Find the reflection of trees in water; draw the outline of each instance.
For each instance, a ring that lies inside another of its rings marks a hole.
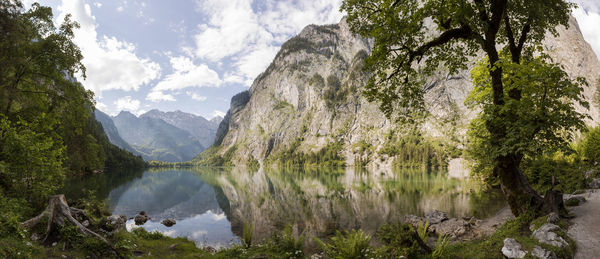
[[[208,183],[221,189],[228,202],[229,208],[225,210],[234,233],[241,235],[243,222],[252,223],[254,227],[254,238],[258,241],[271,235],[273,231],[282,229],[286,224],[292,224],[298,232],[304,231],[309,236],[324,236],[334,233],[335,230],[360,228],[369,233],[373,233],[382,223],[400,221],[405,214],[421,214],[436,209],[448,212],[451,216],[485,216],[485,212],[492,213],[502,204],[500,196],[486,199],[484,195],[479,195],[477,201],[487,202],[478,206],[473,206],[468,182],[455,179],[449,179],[445,173],[415,171],[367,173],[351,170],[346,171],[276,172],[272,171],[252,173],[239,169],[234,169],[229,172],[202,171],[200,174]]]
[[[169,171],[167,172],[145,172],[142,178],[132,181],[113,190],[109,196],[109,201],[114,213],[132,216],[141,210],[145,210],[149,214],[151,218],[162,218],[171,217],[176,219],[180,219],[195,215],[202,214],[209,210],[220,212],[219,207],[212,187],[204,182],[203,180],[192,173],[184,171]]]
[[[141,178],[143,174],[144,170],[129,171],[107,172],[99,174],[88,175],[73,177],[68,177],[66,180],[65,185],[62,191],[68,200],[72,200],[84,197],[86,197],[88,191],[93,191],[97,199],[102,200],[107,199],[112,190],[135,179]]]

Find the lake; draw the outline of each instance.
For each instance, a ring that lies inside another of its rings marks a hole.
[[[407,214],[421,215],[433,210],[441,210],[453,217],[474,216],[481,219],[492,215],[506,205],[499,191],[478,192],[476,184],[466,180],[450,178],[445,172],[418,170],[400,170],[373,172],[350,169],[341,170],[279,171],[275,170],[252,172],[239,168],[228,169],[216,168],[196,168],[183,170],[149,170],[141,172],[129,172],[109,173],[69,179],[65,186],[65,192],[69,200],[84,196],[87,190],[93,190],[97,199],[106,200],[113,214],[122,214],[130,218],[145,210],[151,219],[143,227],[149,231],[158,231],[170,237],[185,237],[196,242],[198,246],[208,245],[216,248],[238,243],[245,224],[254,226],[253,242],[261,241],[290,224],[296,233],[304,233],[308,241],[313,237],[327,237],[339,230],[346,230],[359,228],[373,235],[379,226],[388,222],[398,222]],[[178,222],[171,228],[159,223],[166,218],[173,218]],[[135,227],[132,219],[126,224],[128,229]]]

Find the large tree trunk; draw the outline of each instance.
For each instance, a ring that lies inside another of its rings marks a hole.
[[[562,193],[552,190],[547,191],[543,198],[530,186],[526,177],[522,172],[519,167],[521,160],[520,156],[514,155],[501,156],[496,159],[495,173],[499,176],[501,183],[501,187],[513,214],[518,216],[528,211],[532,211],[535,217],[545,215],[551,212],[554,212],[565,218],[568,214],[563,202]]]
[[[500,178],[501,186],[503,192],[511,209],[512,213],[516,216],[526,212],[527,210],[540,207],[543,203],[543,199],[529,184],[525,176],[521,171],[519,167],[520,161],[519,157],[512,155],[507,156],[501,156],[496,158],[495,174]]]

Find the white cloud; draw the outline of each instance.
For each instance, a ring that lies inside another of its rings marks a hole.
[[[201,102],[207,100],[207,97],[206,96],[202,96],[196,93],[192,92],[188,92],[190,91],[186,92],[186,94],[192,98],[194,100],[200,101]]]
[[[80,75],[78,79],[82,82],[86,88],[93,90],[100,97],[103,90],[118,89],[129,91],[133,90],[137,91],[140,86],[147,84],[160,76],[160,66],[156,63],[147,58],[138,57],[135,52],[136,48],[134,44],[111,37],[105,36],[99,37],[96,31],[96,20],[91,11],[90,5],[81,0],[63,0],[61,5],[58,8],[60,21],[68,13],[72,14],[74,20],[80,23],[81,28],[76,30],[74,42],[81,48],[84,57],[83,62],[86,67],[86,81]]]
[[[179,90],[192,87],[221,87],[222,81],[219,77],[218,73],[211,69],[206,64],[195,65],[191,59],[187,57],[179,56],[179,57],[170,57],[171,68],[172,66],[174,72],[166,76],[152,89],[152,92],[159,92]],[[154,95],[158,96],[160,95],[156,94]]]
[[[118,6],[116,10],[118,12],[123,12],[124,11],[124,7],[122,6]]]
[[[217,117],[217,116],[220,117],[225,117],[226,113],[222,111],[216,110],[212,113],[212,118]]]
[[[103,111],[103,112],[107,110],[108,107],[103,103],[98,101],[96,101],[96,106],[95,104],[96,109]]]
[[[159,91],[152,91],[147,95],[146,100],[149,100],[153,102],[166,101],[176,101],[176,99],[170,94],[164,94],[163,92]]]
[[[595,1],[584,0],[574,1],[581,7],[573,10],[573,16],[577,19],[579,26],[586,41],[590,44],[596,54],[600,59],[600,30],[597,28],[600,24],[600,3]]]
[[[98,8],[102,7],[102,3],[98,2],[94,2],[94,5]]]
[[[129,111],[137,115],[143,113],[139,110],[140,106],[140,101],[135,99],[132,99],[131,96],[126,96],[116,100],[114,103],[118,111],[119,110],[124,110]]]
[[[233,0],[229,1],[215,0],[197,0],[198,10],[208,16],[208,23],[197,26],[200,31],[195,37],[195,48],[193,52],[196,57],[218,63],[229,57],[233,62],[233,71],[226,75],[224,81],[229,82],[243,83],[248,86],[269,64],[276,54],[281,44],[309,24],[318,24],[337,23],[343,15],[338,11],[342,0],[329,1],[325,0],[288,0],[282,1],[268,0],[264,2],[265,8],[256,11],[252,9],[252,0]]]

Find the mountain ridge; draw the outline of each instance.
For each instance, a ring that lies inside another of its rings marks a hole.
[[[376,166],[390,166],[394,160],[393,155],[385,152],[389,145],[400,141],[397,136],[407,128],[397,122],[388,120],[378,108],[378,104],[368,102],[360,92],[369,77],[362,70],[363,59],[370,53],[372,42],[351,33],[346,23],[343,19],[339,24],[319,26],[310,24],[295,37],[284,43],[269,67],[257,77],[248,91],[247,99],[233,96],[229,110],[217,131],[216,154],[223,155],[228,152],[234,163],[244,163],[254,158],[262,163],[274,154],[291,153],[314,153],[333,143],[340,142],[344,145],[340,152],[349,166],[364,162]],[[457,147],[464,146],[465,134],[469,121],[477,115],[477,111],[469,110],[464,104],[464,100],[473,87],[470,78],[470,70],[478,59],[471,59],[469,68],[451,76],[446,70],[441,70],[427,80],[425,98],[430,116],[420,127],[421,132]],[[572,77],[584,76],[592,85],[584,87],[584,97],[590,104],[589,112],[577,105],[578,111],[588,113],[592,118],[586,122],[590,124],[600,121],[600,116],[597,104],[591,101],[596,90],[593,84],[600,76],[600,64],[588,43],[583,39],[576,20],[571,16],[569,29],[558,27],[559,37],[548,36],[544,44],[549,55],[557,62],[563,65],[567,73]]]

